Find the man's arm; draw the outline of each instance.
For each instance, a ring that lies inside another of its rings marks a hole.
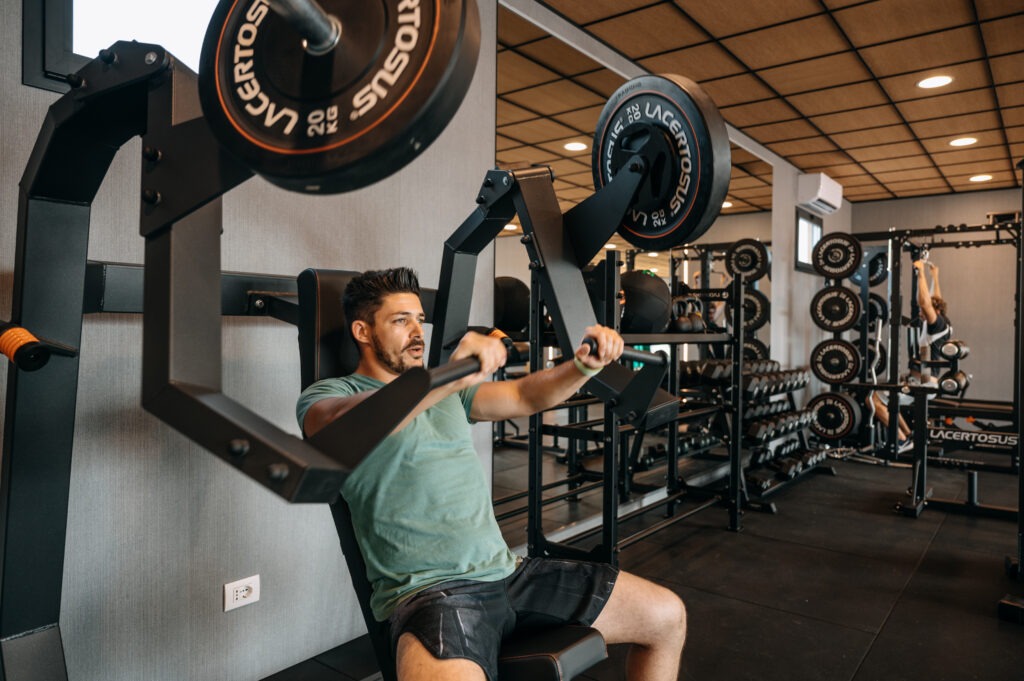
[[[498,421],[533,414],[558,405],[578,391],[591,378],[576,367],[576,360],[590,370],[598,370],[618,359],[625,347],[620,335],[612,329],[596,325],[586,328],[586,336],[595,340],[597,344],[596,354],[591,354],[590,345],[582,345],[576,350],[574,361],[567,361],[549,369],[532,373],[520,379],[509,381],[484,383],[480,386],[472,403],[470,415],[474,420],[487,421]]]
[[[922,315],[928,324],[934,324],[938,316],[933,306],[925,274],[926,262],[919,260],[912,263],[917,277],[917,302]]]

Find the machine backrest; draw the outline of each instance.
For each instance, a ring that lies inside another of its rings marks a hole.
[[[358,350],[342,308],[342,295],[347,283],[359,273],[348,271],[308,269],[300,274],[297,281],[299,308],[298,338],[300,351],[301,383],[303,389],[320,379],[350,374],[355,370],[359,359]],[[331,507],[341,546],[384,681],[395,681],[396,675],[391,648],[388,624],[375,621],[370,607],[371,585],[367,577],[366,567],[356,541],[349,508],[342,498]]]

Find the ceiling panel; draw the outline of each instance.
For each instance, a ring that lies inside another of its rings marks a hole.
[[[975,27],[969,26],[864,48],[858,51],[876,78],[929,68],[936,68],[953,63],[971,61],[984,57],[978,33]]]
[[[990,111],[997,108],[994,94],[989,87],[978,91],[957,93],[898,103],[897,107],[907,121],[929,120],[976,112]]]
[[[870,107],[812,117],[810,120],[826,134],[836,133],[895,125],[899,125],[902,121],[897,110],[890,105],[881,105],[883,106]]]
[[[604,21],[594,23],[588,26],[588,31],[607,42],[617,44],[622,52],[633,59],[654,54],[676,50],[706,41],[707,37],[704,31],[687,19],[685,15],[676,7],[670,4],[657,4]],[[652,31],[651,27],[657,27],[658,31]]]
[[[841,52],[848,48],[845,39],[829,17],[820,15],[797,21],[743,34],[735,37],[722,39],[722,43],[739,59],[751,69],[757,70]],[[778,49],[778,45],[787,45],[787,49],[783,51]]]
[[[727,122],[738,127],[743,127],[795,119],[798,115],[789,104],[779,97],[766,101],[746,104],[720,109],[720,113]]]
[[[855,47],[869,46],[968,24],[973,21],[970,0],[928,0],[925,4],[920,0],[878,0],[835,11],[833,15]]]
[[[787,22],[821,13],[821,6],[814,0],[759,0],[755,2],[748,0],[718,0],[711,2],[704,0],[676,0],[675,4],[713,35],[726,36]]]
[[[909,154],[921,153],[922,146],[917,140],[892,144],[875,145],[867,147],[849,149],[848,154],[857,161],[863,164],[864,162],[884,159],[899,158]]]
[[[558,39],[549,37],[522,46],[517,50],[557,72],[564,75],[573,75],[593,71],[601,67],[598,63]]]
[[[1021,51],[1021,40],[1024,33],[1024,14],[1019,14],[999,21],[988,21],[981,24],[981,28],[986,51],[989,57],[1014,53]]]
[[[885,104],[890,101],[877,83],[871,81],[820,90],[815,92],[789,96],[788,102],[806,116],[811,116]]]
[[[949,86],[942,88],[940,92],[919,88],[916,83],[936,72],[934,68],[914,71],[880,79],[880,84],[892,99],[897,102],[907,100],[929,98],[946,93],[983,88],[992,85],[984,59],[970,62],[941,67],[942,74],[951,77],[953,81]]]
[[[682,75],[698,82],[704,80],[734,75],[744,70],[741,64],[720,46],[713,44],[704,44],[640,60],[639,64],[653,73],[672,73]]]
[[[842,53],[764,70],[757,73],[770,86],[783,95],[806,93],[852,83],[871,81],[871,74],[855,54]]]

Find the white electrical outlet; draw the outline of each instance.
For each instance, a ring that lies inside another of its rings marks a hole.
[[[224,585],[224,594],[223,599],[225,612],[257,602],[260,597],[260,578],[258,574],[253,576],[235,581]]]

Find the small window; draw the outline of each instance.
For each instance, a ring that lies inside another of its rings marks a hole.
[[[812,264],[813,249],[822,236],[822,219],[803,210],[797,209],[796,236],[796,255],[795,266],[796,270],[812,273],[816,272]]]

